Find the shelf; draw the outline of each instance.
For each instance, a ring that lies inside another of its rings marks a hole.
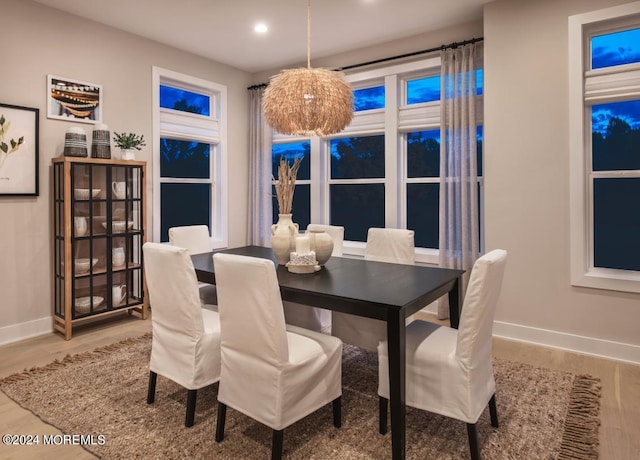
[[[107,267],[100,267],[96,268],[94,267],[93,271],[88,272],[84,273],[74,273],[75,278],[86,278],[84,277],[103,275],[108,273]],[[113,266],[110,272],[120,272],[128,270],[138,270],[142,268],[141,264],[133,263],[127,264],[129,265]]]
[[[115,266],[111,269],[115,272],[120,271],[139,269],[140,269],[142,265],[133,263],[133,264],[124,265],[120,266]]]

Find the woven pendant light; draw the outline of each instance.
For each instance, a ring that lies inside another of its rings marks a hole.
[[[310,63],[310,0],[307,1],[307,68],[287,69],[272,77],[263,97],[263,109],[266,121],[277,132],[287,135],[316,135],[321,136],[340,132],[351,122],[353,114],[353,95],[351,87],[346,81],[343,73],[322,68],[312,69]]]

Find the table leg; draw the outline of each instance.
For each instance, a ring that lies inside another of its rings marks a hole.
[[[460,317],[460,301],[462,297],[462,283],[460,277],[455,280],[453,288],[448,292],[449,307],[450,323],[451,327],[457,329],[459,325]]]
[[[404,460],[406,451],[405,444],[406,407],[405,402],[406,383],[405,338],[406,333],[405,328],[405,318],[401,311],[390,312],[387,322],[387,333],[389,372],[392,450],[392,459],[397,460]]]

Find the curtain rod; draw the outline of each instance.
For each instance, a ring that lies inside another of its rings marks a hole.
[[[248,87],[247,90],[252,90],[267,87],[268,85],[268,83],[259,83],[261,84],[256,84]]]
[[[479,37],[457,42],[452,42],[452,43],[424,50],[388,57],[347,66],[333,69],[339,71],[343,71],[366,66],[404,58],[411,57],[422,54],[431,53],[437,51],[442,51],[446,49],[454,49],[461,46],[478,42],[483,40],[483,37]]]
[[[419,51],[379,59],[342,67],[339,67],[333,70],[342,71],[390,61],[438,51],[442,51],[446,49],[454,49],[463,46],[481,41],[483,41],[483,37],[476,37],[458,42],[454,42],[436,47]],[[246,88],[249,90],[257,89],[267,87],[269,83],[259,83]]]

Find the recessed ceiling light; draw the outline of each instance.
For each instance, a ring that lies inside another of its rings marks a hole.
[[[264,23],[257,23],[254,27],[254,31],[257,33],[266,33],[268,30],[268,28],[266,24]]]

